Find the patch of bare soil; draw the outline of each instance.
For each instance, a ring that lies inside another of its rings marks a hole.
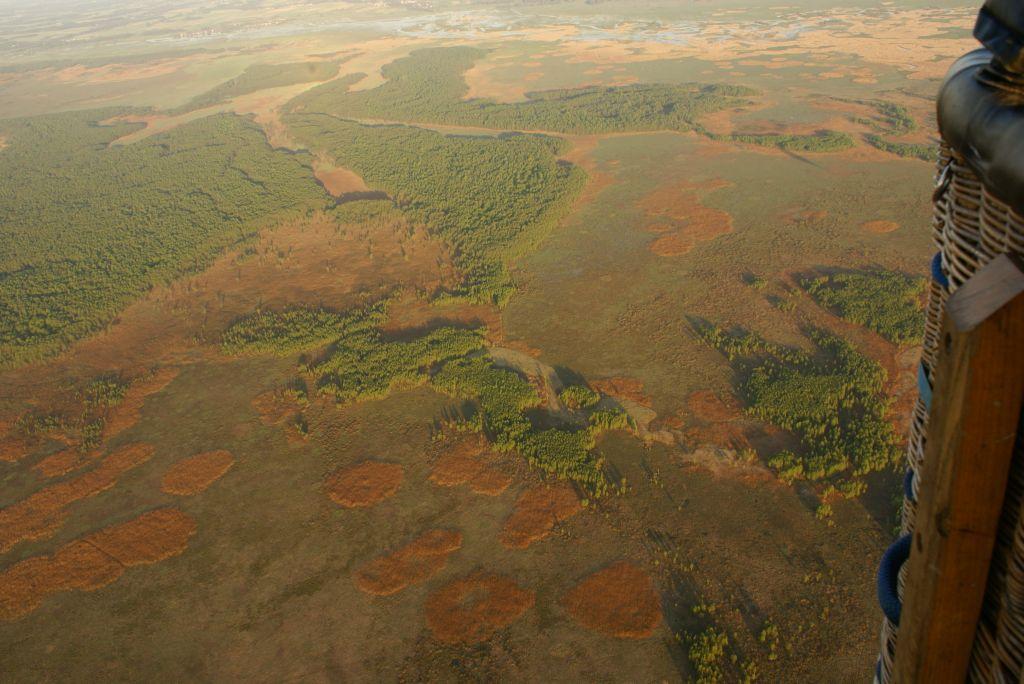
[[[373,560],[355,571],[355,583],[363,591],[369,594],[380,596],[392,595],[413,584],[424,582],[442,570],[445,566],[449,555],[459,549],[462,544],[462,533],[452,530],[434,529],[423,534],[405,546],[392,553]]]
[[[699,184],[675,183],[660,187],[642,199],[638,204],[654,222],[647,230],[660,234],[648,247],[655,254],[661,256],[678,256],[690,252],[696,245],[732,231],[732,216],[725,211],[706,206],[700,200],[708,192],[730,186],[727,181],[715,180]]]
[[[898,222],[886,220],[873,220],[861,224],[861,228],[867,232],[875,234],[883,234],[892,232],[896,230],[900,227]]]
[[[322,153],[314,159],[313,168],[315,177],[333,197],[339,198],[347,194],[354,193],[369,192],[370,188],[360,176],[351,170],[337,166]]]
[[[535,592],[520,588],[512,579],[483,571],[477,571],[453,581],[432,594],[427,600],[425,607],[427,626],[437,640],[446,643],[477,643],[485,641],[497,631],[513,623],[535,603]]]
[[[121,475],[147,461],[153,455],[154,447],[144,444],[132,444],[121,448],[110,454],[94,469],[78,477],[48,486],[19,502],[0,510],[0,553],[5,552],[21,541],[38,539],[50,536],[62,525],[67,516],[66,507],[73,503],[96,495],[114,486]]]
[[[638,639],[650,637],[661,622],[662,616],[659,597],[649,576],[632,563],[620,561],[588,577],[564,596],[562,604],[570,616],[587,628],[613,637]]]
[[[130,567],[154,563],[183,553],[196,529],[196,523],[190,516],[176,509],[162,509],[146,513],[128,522],[109,527],[60,547],[52,556],[40,556],[27,559],[13,565],[0,575],[0,619],[14,620],[36,610],[47,597],[62,591],[92,591],[113,583]]]
[[[575,491],[568,484],[558,484],[553,486],[541,486],[525,491],[517,500],[514,511],[505,522],[500,537],[501,542],[506,548],[525,549],[534,542],[544,539],[552,533],[556,525],[574,516],[582,509]]]
[[[231,453],[225,450],[219,450],[197,454],[182,460],[173,465],[164,475],[161,481],[161,490],[169,494],[183,496],[189,496],[202,492],[226,473],[234,465],[234,459]]]
[[[326,482],[326,490],[329,497],[333,502],[345,508],[354,508],[371,506],[395,494],[402,484],[404,473],[402,466],[397,464],[374,461],[368,461],[338,472],[330,476]]]
[[[475,493],[495,496],[505,491],[512,482],[512,478],[498,469],[488,464],[484,457],[489,451],[489,444],[481,435],[472,435],[458,439],[446,447],[433,464],[433,469],[429,479],[439,486],[452,487],[465,484]]]
[[[645,394],[643,383],[639,380],[627,377],[612,377],[589,382],[592,388],[600,393],[619,399],[626,399],[650,408],[652,404],[651,398]]]

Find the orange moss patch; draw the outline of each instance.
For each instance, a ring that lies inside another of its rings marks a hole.
[[[702,390],[691,393],[687,399],[687,405],[689,409],[698,419],[708,422],[720,422],[729,421],[741,417],[741,410],[734,397],[729,396],[724,399],[710,390]]]
[[[885,220],[874,220],[866,222],[861,225],[862,229],[870,233],[879,234],[883,234],[892,232],[896,230],[900,227],[897,222]]]
[[[438,457],[435,462],[429,480],[440,486],[452,487],[468,483],[471,490],[477,493],[495,496],[506,490],[511,483],[512,477],[488,465],[481,457],[488,447],[486,440],[481,436],[474,435],[460,440]]]
[[[708,241],[733,230],[732,216],[724,211],[706,206],[700,200],[708,192],[731,186],[727,181],[715,180],[700,184],[675,183],[662,186],[640,200],[638,205],[650,217],[657,220],[647,229],[662,234],[648,246],[654,254],[661,256],[676,256],[688,253],[700,242]]]
[[[812,223],[821,221],[828,217],[828,210],[815,210],[798,207],[785,210],[781,215],[786,222],[791,224],[808,223]]]
[[[133,381],[127,390],[121,403],[114,407],[107,417],[104,432],[104,437],[114,436],[135,425],[140,417],[143,404],[149,396],[162,390],[176,378],[179,372],[179,368],[165,367]]]
[[[11,463],[19,461],[29,454],[30,448],[23,440],[11,437],[0,440],[0,461]]]
[[[172,466],[164,475],[161,481],[161,490],[169,494],[184,496],[190,496],[203,491],[215,481],[224,475],[234,464],[234,459],[230,452],[223,450],[217,450],[198,454],[182,460]]]
[[[85,453],[77,448],[66,448],[44,458],[34,465],[32,469],[45,478],[51,478],[61,476],[80,468],[89,463],[94,461],[100,456],[100,452],[94,451]]]
[[[498,630],[510,625],[535,604],[535,595],[533,591],[521,589],[513,580],[502,576],[481,571],[476,571],[465,577],[453,581],[431,595],[427,600],[425,607],[427,625],[437,640],[446,643],[478,643],[486,640]]]
[[[533,543],[549,536],[557,524],[566,520],[577,514],[581,508],[578,498],[572,488],[564,483],[553,486],[543,486],[528,490],[521,495],[517,501],[513,512],[505,522],[500,538],[503,545],[509,548],[523,549]]]
[[[630,562],[620,561],[590,576],[566,594],[562,602],[569,615],[589,629],[614,637],[639,639],[651,636],[661,621],[662,616],[659,599],[649,576]]]
[[[625,377],[613,377],[590,382],[592,389],[601,393],[615,398],[630,400],[649,408],[652,404],[651,399],[645,394],[643,383],[637,379]]]
[[[300,404],[295,398],[283,390],[270,390],[259,395],[252,400],[251,405],[259,416],[262,423],[270,426],[277,425],[296,414],[300,409]]]
[[[363,591],[371,595],[385,596],[397,593],[412,584],[423,582],[444,568],[449,555],[460,548],[462,544],[462,533],[455,531],[441,529],[428,531],[399,550],[371,561],[357,571],[355,577],[355,583]]]
[[[0,553],[5,552],[21,541],[43,538],[49,536],[62,525],[67,516],[66,507],[72,503],[95,495],[112,487],[122,474],[148,460],[154,452],[154,448],[146,444],[132,444],[121,448],[109,455],[94,469],[73,479],[58,483],[45,488],[27,498],[0,511]]]
[[[177,509],[162,509],[146,513],[131,521],[104,529],[63,546],[52,555],[29,558],[10,567],[0,577],[0,619],[13,620],[33,611],[50,595],[63,591],[91,591],[110,584],[119,578],[128,567],[154,563],[183,553],[196,529],[195,520]]]
[[[371,506],[395,494],[400,487],[404,476],[402,465],[373,461],[367,461],[358,465],[338,472],[329,477],[326,483],[327,492],[330,499],[337,504],[346,508],[354,508]]]

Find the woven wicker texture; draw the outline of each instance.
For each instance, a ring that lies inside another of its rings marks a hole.
[[[1001,253],[1024,255],[1024,217],[990,194],[960,156],[943,142],[940,147],[932,224],[932,236],[941,254],[941,268],[948,281],[948,288],[933,279],[928,295],[922,364],[933,387],[943,313],[947,299],[982,266]],[[968,679],[973,682],[1020,682],[1024,673],[1024,471],[1024,439],[1019,435],[982,612],[972,653]],[[928,409],[919,397],[913,410],[907,446],[907,466],[913,473],[912,498],[905,498],[902,509],[901,534],[913,531],[928,429]],[[883,684],[891,680],[899,627],[882,620],[879,679]],[[901,572],[899,587],[902,600],[903,576]]]

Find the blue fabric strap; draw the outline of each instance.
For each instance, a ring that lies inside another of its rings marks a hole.
[[[918,373],[917,377],[919,393],[921,399],[929,411],[931,406],[933,393],[931,383],[928,377],[927,370],[922,362],[918,368]]]
[[[944,288],[949,288],[949,283],[948,279],[944,273],[942,267],[942,253],[937,251],[931,262],[931,274],[934,281]]]
[[[908,534],[895,541],[885,552],[880,563],[877,576],[877,591],[879,603],[887,619],[894,625],[899,625],[902,605],[898,595],[898,575],[901,568],[910,555],[912,535]]]

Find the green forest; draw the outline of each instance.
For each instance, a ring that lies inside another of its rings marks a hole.
[[[337,75],[341,63],[337,61],[317,61],[313,62],[297,62],[281,64],[252,64],[241,74],[195,97],[174,112],[190,111],[225,102],[237,97],[265,89],[314,82],[326,81]]]
[[[468,90],[462,74],[487,54],[484,50],[466,47],[421,49],[384,67],[385,84],[369,90],[348,92],[348,84],[339,82],[324,84],[296,98],[291,105],[295,111],[327,113],[348,118],[426,122],[488,127],[503,130],[543,131],[577,134],[648,130],[690,130],[694,122],[704,114],[745,104],[755,91],[741,86],[696,84],[678,85],[635,85],[619,87],[592,87],[530,93],[526,102],[502,103],[485,99],[464,100]]]
[[[447,136],[423,129],[399,125],[367,126],[321,114],[291,114],[283,118],[297,140],[316,152],[326,152],[335,162],[361,175],[371,187],[387,192],[412,221],[426,224],[452,246],[455,260],[465,279],[461,289],[448,295],[480,302],[504,304],[515,290],[508,266],[515,259],[533,250],[572,206],[586,179],[581,169],[557,160],[566,143],[561,139],[536,135],[508,134],[496,137]]]
[[[920,343],[923,336],[922,296],[926,285],[925,279],[890,271],[874,270],[863,272],[845,272],[804,280],[801,284],[818,304],[832,310],[847,321],[869,328],[896,344]]]
[[[905,135],[918,129],[917,123],[904,106],[890,101],[874,99],[864,100],[836,98],[837,100],[867,106],[875,110],[875,117],[865,117],[851,116],[851,120],[871,128],[873,132],[863,134],[864,141],[877,149],[905,158],[914,158],[926,161],[935,161],[938,154],[934,145],[900,142],[887,139],[882,136],[896,136]]]
[[[847,342],[821,330],[810,331],[810,338],[816,348],[815,354],[775,344],[747,331],[729,332],[710,324],[697,324],[697,333],[730,360],[737,375],[737,386],[749,413],[758,419],[789,431],[800,438],[802,447],[799,454],[784,451],[769,458],[768,463],[785,480],[830,478],[838,481],[884,469],[900,459],[899,437],[887,417],[889,401],[882,392],[887,373],[880,365],[861,354]]]
[[[599,409],[587,414],[587,424],[581,428],[536,428],[527,413],[541,405],[541,398],[529,381],[513,371],[497,367],[485,352],[482,331],[443,326],[410,339],[387,340],[378,327],[386,320],[387,302],[342,313],[308,309],[256,313],[237,322],[223,334],[222,351],[230,355],[257,354],[287,355],[327,348],[315,361],[303,361],[299,368],[312,379],[318,391],[343,403],[385,398],[392,392],[429,383],[433,388],[452,397],[472,401],[476,410],[464,421],[464,427],[484,433],[500,450],[514,451],[525,457],[531,464],[559,478],[573,480],[595,497],[608,491],[601,461],[593,453],[597,436],[606,431],[633,428],[631,420],[619,409]]]
[[[245,119],[229,115],[211,116],[128,146],[108,146],[111,141],[135,129],[129,124],[97,125],[118,111],[95,110],[4,121],[7,145],[0,157],[0,286],[0,355],[3,365],[18,363],[60,350],[71,342],[106,325],[122,307],[152,287],[207,266],[218,252],[251,236],[262,225],[289,212],[325,204],[327,198],[314,179],[306,156],[272,151],[259,128]]]

